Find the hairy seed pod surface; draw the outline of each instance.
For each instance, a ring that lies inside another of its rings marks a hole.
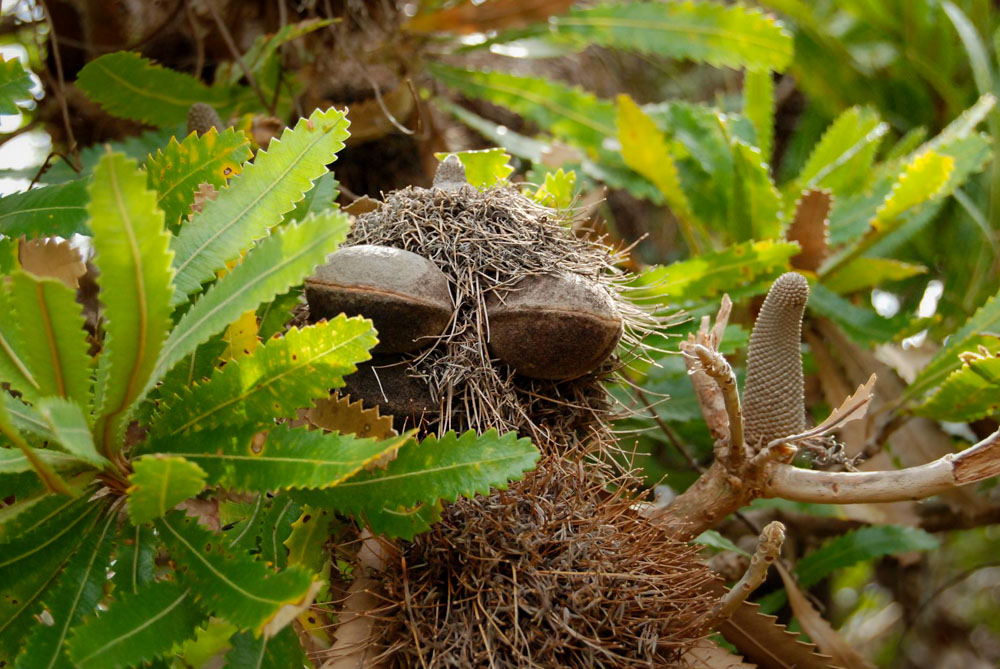
[[[751,448],[763,447],[771,440],[800,432],[805,429],[804,386],[800,347],[802,318],[809,293],[808,281],[798,273],[790,272],[778,277],[769,291],[753,329],[749,346],[746,381],[743,396],[743,413],[746,439]]]

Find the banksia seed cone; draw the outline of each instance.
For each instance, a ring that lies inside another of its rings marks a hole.
[[[187,128],[188,132],[197,132],[199,136],[207,132],[213,127],[220,131],[225,128],[218,114],[210,105],[203,103],[195,103],[189,109],[187,117]]]
[[[753,329],[749,346],[746,380],[743,397],[743,415],[747,443],[755,450],[772,440],[800,432],[805,429],[804,386],[800,346],[802,318],[809,293],[808,281],[798,273],[790,272],[779,277],[771,287]]]

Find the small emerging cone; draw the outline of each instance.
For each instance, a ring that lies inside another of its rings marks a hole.
[[[761,448],[774,439],[802,432],[805,428],[804,385],[800,345],[802,320],[809,293],[808,281],[798,273],[790,272],[778,277],[769,291],[753,329],[749,345],[746,381],[742,401],[746,440],[753,449]]]
[[[187,117],[187,129],[189,133],[193,132],[197,132],[199,136],[205,134],[214,127],[216,130],[221,132],[225,127],[221,119],[215,109],[209,105],[204,103],[195,103],[189,109]]]

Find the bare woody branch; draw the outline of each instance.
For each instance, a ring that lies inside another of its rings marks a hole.
[[[728,423],[728,435],[727,468],[731,471],[739,471],[746,458],[744,439],[743,421],[736,376],[731,366],[721,353],[702,344],[686,342],[681,344],[681,349],[687,354],[697,358],[700,368],[715,381],[721,392]]]
[[[785,537],[785,528],[783,524],[777,521],[772,521],[762,530],[756,551],[746,571],[742,577],[713,609],[709,616],[710,626],[714,628],[720,623],[730,617],[737,609],[760,585],[766,578],[768,569],[778,557]]]
[[[973,446],[959,453],[946,455],[928,464],[897,470],[869,472],[828,472],[802,469],[780,463],[769,470],[762,494],[767,497],[779,497],[795,501],[821,503],[866,503],[917,500],[945,492],[955,487],[975,483],[1000,474],[1000,429]]]

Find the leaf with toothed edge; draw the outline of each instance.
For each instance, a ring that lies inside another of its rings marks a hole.
[[[89,406],[91,366],[82,311],[75,299],[75,292],[60,281],[53,279],[39,279],[21,270],[10,276],[9,303],[17,319],[20,350],[16,352],[20,360],[37,384],[32,388],[20,389],[26,400],[33,401],[46,396],[62,396],[73,400],[82,406]]]
[[[214,127],[204,134],[191,133],[179,143],[173,136],[165,148],[159,150],[147,162],[148,185],[157,191],[157,204],[164,211],[166,224],[172,230],[176,230],[183,217],[190,214],[190,206],[194,201],[196,192],[200,184],[209,183],[217,190],[222,190],[230,179],[240,174],[244,163],[252,157],[248,139],[242,132],[229,128],[220,132]]]
[[[79,179],[64,184],[35,188],[24,192],[12,193],[0,197],[0,233],[14,239],[23,235],[30,239],[38,237],[59,236],[69,239],[75,233],[88,234],[86,203],[87,193],[87,179]]]
[[[197,602],[209,613],[216,615],[234,624],[251,629],[258,636],[269,624],[282,622],[288,609],[308,605],[316,594],[319,582],[314,582],[309,572],[296,564],[277,573],[263,563],[247,556],[230,552],[224,545],[224,537],[203,528],[192,518],[186,518],[181,512],[173,512],[155,522],[157,529],[177,563],[183,585],[193,586]]]
[[[180,456],[207,472],[207,483],[222,485],[236,490],[264,492],[292,488],[325,488],[338,485],[367,466],[403,447],[413,436],[409,433],[385,440],[367,439],[346,435],[279,426],[267,433],[259,432],[255,425],[239,428],[228,426],[189,433],[182,438],[170,437],[152,441],[148,450]]]
[[[96,435],[103,452],[108,456],[119,447],[134,404],[149,379],[171,324],[171,299],[174,293],[169,233],[164,229],[164,218],[156,203],[156,193],[148,188],[146,175],[137,170],[136,163],[119,154],[108,153],[99,162],[89,189],[90,201],[88,205],[100,284],[104,328],[107,333],[99,361],[95,390]]]
[[[346,237],[349,226],[348,216],[340,211],[331,211],[321,215],[309,217],[301,223],[285,225],[256,245],[238,266],[213,285],[183,317],[171,332],[160,353],[160,357],[144,393],[149,391],[156,382],[176,364],[247,311],[285,292],[311,274]]]
[[[691,60],[716,66],[782,70],[791,62],[793,50],[792,37],[782,24],[760,10],[739,5],[687,1],[663,3],[617,3],[571,9],[570,13],[550,18],[550,30],[557,38],[588,46],[594,44],[670,58]]]
[[[213,279],[218,271],[281,222],[283,218],[313,186],[315,181],[328,171],[326,165],[334,160],[349,135],[347,130],[349,123],[343,112],[332,108],[325,111],[317,110],[308,118],[300,119],[294,128],[288,128],[264,150],[259,151],[253,163],[246,165],[241,175],[232,181],[229,188],[221,191],[215,200],[207,202],[203,210],[189,221],[173,241],[179,291],[173,304],[185,301],[188,294],[198,291],[203,283]]]
[[[290,627],[283,630],[273,637],[256,637],[246,632],[241,632],[230,638],[232,648],[225,656],[226,666],[250,669],[261,669],[267,667],[296,667],[303,666],[305,659],[304,651],[294,630]]]
[[[56,585],[44,596],[43,600],[54,621],[52,625],[36,625],[24,641],[24,650],[18,657],[15,669],[34,669],[42,666],[51,669],[69,669],[73,666],[66,653],[66,642],[71,628],[79,624],[85,616],[92,614],[99,601],[103,598],[117,514],[108,513],[98,521],[88,533],[81,538],[80,546],[68,562]]]
[[[401,448],[396,458],[383,469],[362,472],[334,487],[321,491],[303,491],[294,493],[296,497],[314,506],[333,509],[367,517],[374,531],[383,532],[387,528],[378,515],[371,515],[371,510],[407,510],[439,500],[455,501],[459,496],[471,497],[478,493],[487,494],[492,487],[504,488],[509,481],[519,479],[525,471],[533,468],[540,454],[527,438],[518,439],[515,433],[500,435],[493,429],[479,435],[470,430],[459,436],[450,431],[439,439],[435,436],[426,437],[422,442]]]
[[[163,516],[171,509],[182,501],[199,493],[205,486],[206,472],[195,463],[190,462],[181,457],[158,454],[137,458],[133,464],[133,473],[129,476],[128,503],[129,517],[134,525],[139,525]]]
[[[69,655],[79,669],[116,669],[135,666],[163,655],[174,645],[194,636],[196,628],[206,617],[194,603],[192,591],[172,581],[160,581],[147,585],[137,592],[113,600],[107,609],[73,630],[67,644]]]
[[[349,318],[341,314],[334,319],[299,329],[292,328],[284,336],[270,339],[251,356],[229,363],[217,370],[206,383],[184,389],[181,396],[169,399],[161,419],[152,426],[151,437],[174,435],[187,431],[212,428],[222,425],[264,425],[276,418],[293,418],[297,409],[309,407],[315,399],[327,397],[330,388],[343,386],[343,376],[355,372],[357,363],[370,359],[369,351],[377,342],[371,322],[359,317]]]

